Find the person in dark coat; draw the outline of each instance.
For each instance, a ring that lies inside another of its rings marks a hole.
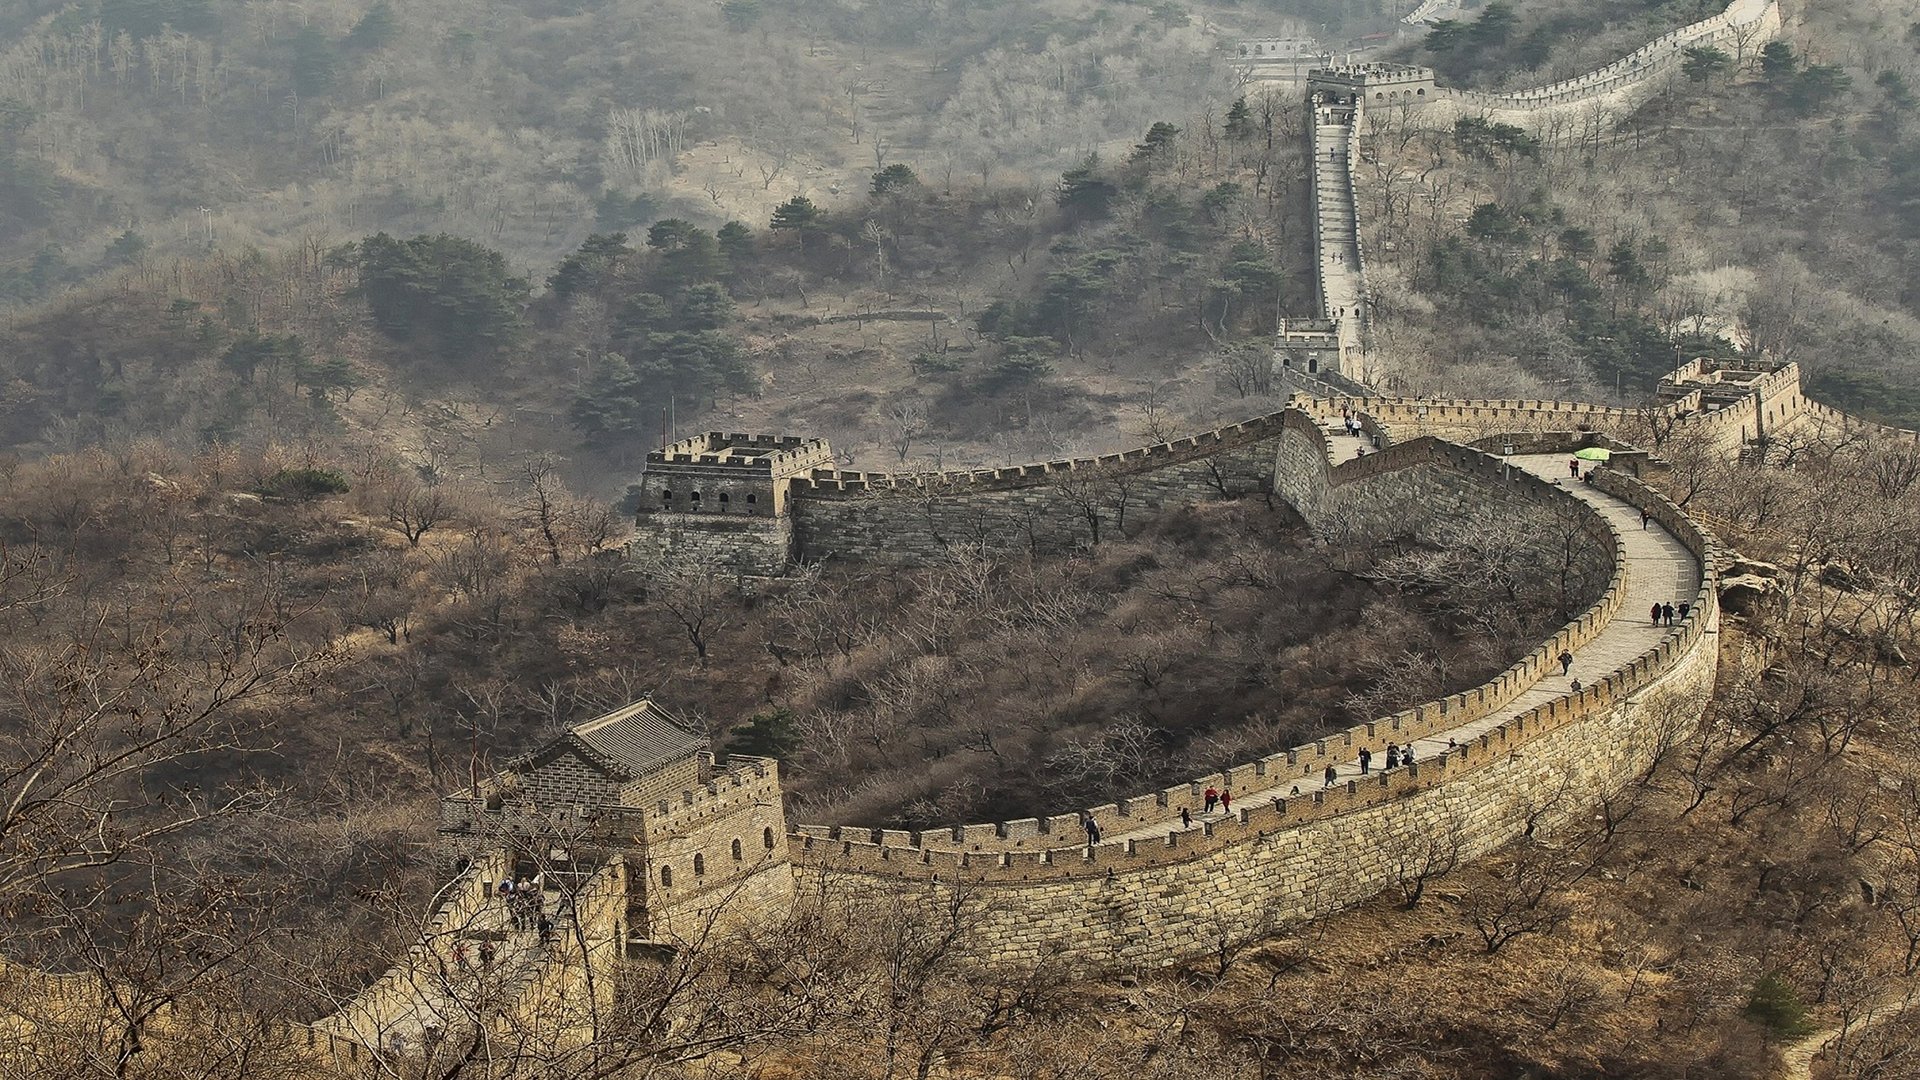
[[[1328,765],[1324,773],[1325,779],[1325,787],[1330,788],[1336,784],[1338,778],[1336,766]]]
[[[1675,610],[1671,604],[1665,604],[1662,608],[1662,614],[1666,625],[1671,626],[1673,625]]]
[[[1215,809],[1219,795],[1218,790],[1210,786],[1204,791],[1204,808],[1203,813],[1211,813]]]
[[[1558,660],[1562,664],[1563,672],[1563,676],[1570,673],[1571,666],[1574,658],[1570,651],[1563,650],[1559,655]]]
[[[1368,775],[1370,771],[1370,765],[1372,757],[1371,752],[1368,748],[1362,747],[1359,752],[1358,759],[1361,775]]]
[[[1191,828],[1192,824],[1192,817],[1189,809],[1183,806],[1180,810],[1180,814],[1183,829]]]
[[[1398,767],[1399,763],[1399,751],[1397,746],[1389,744],[1386,755],[1384,769],[1390,771]]]

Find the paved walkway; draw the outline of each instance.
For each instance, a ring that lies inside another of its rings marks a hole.
[[[1357,235],[1357,219],[1349,173],[1350,125],[1346,123],[1318,123],[1312,146],[1314,157],[1315,209],[1319,228],[1318,271],[1324,317],[1337,319],[1342,345],[1353,357],[1358,355],[1364,288]]]
[[[1490,716],[1412,743],[1416,762],[1430,760],[1448,749],[1451,740],[1463,744],[1530,709],[1570,692],[1573,679],[1589,686],[1648,651],[1676,629],[1652,624],[1649,611],[1654,602],[1677,604],[1694,599],[1700,583],[1700,566],[1689,550],[1655,522],[1642,528],[1639,511],[1624,501],[1568,477],[1567,456],[1557,455],[1517,455],[1512,464],[1561,485],[1606,516],[1626,539],[1628,594],[1618,613],[1592,640],[1576,651],[1569,675],[1553,671]],[[1273,787],[1232,792],[1235,801],[1252,805],[1292,796],[1297,786],[1303,795],[1323,788],[1321,779],[1289,779]],[[1158,839],[1171,831],[1164,824],[1105,835],[1104,839]],[[1342,434],[1334,434],[1334,455],[1344,461],[1361,441]],[[1357,756],[1336,766],[1340,783],[1361,776]],[[1386,741],[1370,747],[1374,770],[1384,765]],[[1220,820],[1223,811],[1210,815],[1194,814],[1196,830],[1204,820]],[[1340,421],[1336,416],[1328,427],[1337,433]]]
[[[364,1041],[381,1052],[419,1055],[430,1041],[470,1030],[476,1018],[492,1015],[508,992],[545,958],[547,951],[535,929],[517,930],[510,928],[504,902],[497,902],[462,932],[432,934],[424,943],[434,958],[415,970],[404,1001],[395,1004],[384,1015],[359,1012],[352,1003],[329,1019],[340,1036]],[[554,925],[554,934],[568,932],[563,905],[555,892],[543,894],[543,910]],[[492,939],[497,951],[491,968],[483,968],[479,956],[481,941]],[[464,945],[464,961],[456,964],[452,953]]]

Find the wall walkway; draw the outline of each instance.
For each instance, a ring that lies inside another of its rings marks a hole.
[[[1363,251],[1357,229],[1356,193],[1354,167],[1358,143],[1357,131],[1350,114],[1330,111],[1315,118],[1311,149],[1314,165],[1314,215],[1317,252],[1316,282],[1322,318],[1332,320],[1339,337],[1341,357],[1361,356],[1366,300]]]

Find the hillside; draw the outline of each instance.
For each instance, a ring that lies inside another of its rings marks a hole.
[[[1298,34],[1439,70],[1442,85],[1507,90],[1587,71],[1719,3],[1494,0],[1425,30],[1397,26],[1409,3],[876,0],[21,0],[0,8],[0,1073],[92,1080],[905,1078],[1093,1080],[1217,1076],[1920,1078],[1920,699],[1920,455],[1912,436],[1816,407],[1658,382],[1686,359],[1728,387],[1803,373],[1806,395],[1872,421],[1920,425],[1918,23],[1903,4],[1788,3],[1781,40],[1738,56],[1699,51],[1621,126],[1558,141],[1472,115],[1436,126],[1409,107],[1365,113],[1353,209],[1367,261],[1369,353],[1348,371],[1397,401],[1296,395],[1272,368],[1276,320],[1315,311],[1314,112],[1297,88],[1235,84],[1230,42]],[[800,478],[836,516],[781,520],[790,573],[760,578],[656,540],[705,525],[650,512],[633,483],[650,448],[707,429],[830,439]],[[525,794],[530,757],[584,721],[650,696],[721,759],[777,758],[780,782],[741,795],[774,822],[697,846],[750,768],[707,763],[611,807]],[[1233,447],[1253,480],[1176,498],[1130,470],[1213,450],[1251,416],[1292,440]],[[340,1035],[314,1023],[398,972],[427,985],[391,1029]],[[435,802],[462,792],[505,854],[450,856]],[[503,930],[483,870],[544,878],[531,920]],[[1357,746],[1413,742],[1424,769],[1346,777]],[[1182,796],[1230,775],[1241,808],[1177,822]],[[1584,487],[1562,467],[1576,445],[1615,461]],[[1669,593],[1682,602],[1678,635],[1646,616]],[[766,904],[766,864],[787,875],[785,904]],[[977,495],[971,533],[940,515]],[[1076,540],[1040,543],[1050,513]]]

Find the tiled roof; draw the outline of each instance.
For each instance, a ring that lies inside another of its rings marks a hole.
[[[571,728],[564,738],[602,768],[624,778],[631,778],[708,748],[708,738],[690,730],[649,700],[643,699],[614,712]]]

